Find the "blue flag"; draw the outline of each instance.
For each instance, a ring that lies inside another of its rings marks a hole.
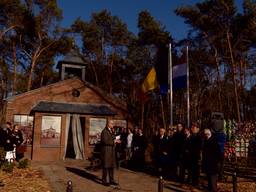
[[[184,63],[182,64],[181,64],[173,66],[173,90],[175,90],[185,88],[187,87],[187,65],[188,64]]]

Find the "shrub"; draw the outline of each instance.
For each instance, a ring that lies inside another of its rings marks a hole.
[[[5,153],[6,155],[4,148],[2,147],[0,147],[0,166],[1,168],[5,160]]]
[[[19,161],[17,168],[21,169],[25,169],[26,168],[29,166],[29,160],[27,159],[23,159]]]
[[[8,173],[12,173],[14,168],[14,164],[12,163],[6,162],[5,161],[2,165],[1,169],[6,172]]]
[[[4,148],[2,147],[0,147],[0,160],[4,160],[5,158],[5,153],[6,155]]]

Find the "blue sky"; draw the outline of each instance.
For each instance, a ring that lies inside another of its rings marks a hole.
[[[139,32],[138,31],[137,27],[137,23],[138,13],[142,10],[148,10],[156,20],[160,21],[172,35],[176,40],[181,40],[179,39],[185,38],[188,30],[188,26],[184,24],[184,20],[174,14],[174,10],[179,7],[186,5],[191,5],[201,1],[197,0],[58,0],[58,5],[63,11],[63,17],[62,26],[68,27],[76,18],[80,17],[85,20],[89,20],[92,12],[97,12],[101,10],[106,9],[110,11],[112,15],[120,17],[127,25],[129,30],[135,33]],[[243,0],[236,0],[237,5],[241,6]]]

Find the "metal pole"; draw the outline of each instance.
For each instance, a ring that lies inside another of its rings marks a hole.
[[[169,78],[168,76],[169,82],[169,86],[170,102],[170,128],[174,127],[173,126],[173,88],[172,81],[173,77],[172,70],[172,58],[171,43],[169,45],[169,55],[168,59],[169,65],[168,64],[169,68],[168,70]]]
[[[235,167],[234,172],[232,176],[233,190],[233,192],[237,192],[237,170]]]
[[[190,125],[190,103],[189,88],[189,64],[188,49],[188,45],[186,48],[186,52],[187,68],[187,125],[188,129]]]
[[[72,181],[70,179],[67,183],[67,187],[66,192],[73,192],[73,188]]]
[[[158,183],[158,192],[163,192],[164,182],[162,176],[160,176]]]

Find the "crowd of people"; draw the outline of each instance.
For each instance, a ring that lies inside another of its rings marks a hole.
[[[208,182],[208,187],[209,191],[217,191],[217,182],[219,169],[222,157],[223,157],[222,148],[222,144],[218,143],[216,138],[210,129],[204,129],[202,133],[197,123],[192,124],[191,128],[184,128],[183,124],[179,123],[177,126],[177,130],[175,131],[171,129],[167,130],[167,134],[165,134],[165,129],[160,127],[158,135],[155,135],[152,142],[154,147],[154,153],[153,153],[156,166],[161,174],[166,178],[174,179],[182,183],[186,182],[195,186],[199,186],[199,178],[201,169],[207,176]]]
[[[145,157],[148,150],[152,148],[150,155],[151,155],[152,163],[157,173],[167,179],[174,179],[179,182],[184,183],[188,183],[194,186],[198,186],[201,171],[206,174],[208,181],[208,187],[209,191],[217,191],[217,186],[218,174],[220,171],[220,165],[224,156],[224,152],[222,148],[224,148],[224,144],[219,143],[213,132],[209,129],[205,129],[201,132],[197,123],[192,124],[191,128],[184,128],[183,124],[179,123],[176,130],[160,128],[150,140],[147,140],[140,128],[136,128],[133,130],[129,129],[112,129],[113,145],[115,144],[117,155],[117,159],[124,163],[124,165],[130,167],[142,170],[146,168]],[[104,138],[102,138],[104,144]],[[106,177],[106,173],[104,173],[105,177]]]
[[[24,157],[23,143],[24,141],[23,135],[20,129],[19,130],[19,125],[16,124],[12,126],[13,125],[9,122],[4,123],[6,124],[1,125],[0,132],[0,149],[1,147],[3,151],[4,150],[5,155],[3,159],[0,160],[6,160],[9,162],[18,161]]]

